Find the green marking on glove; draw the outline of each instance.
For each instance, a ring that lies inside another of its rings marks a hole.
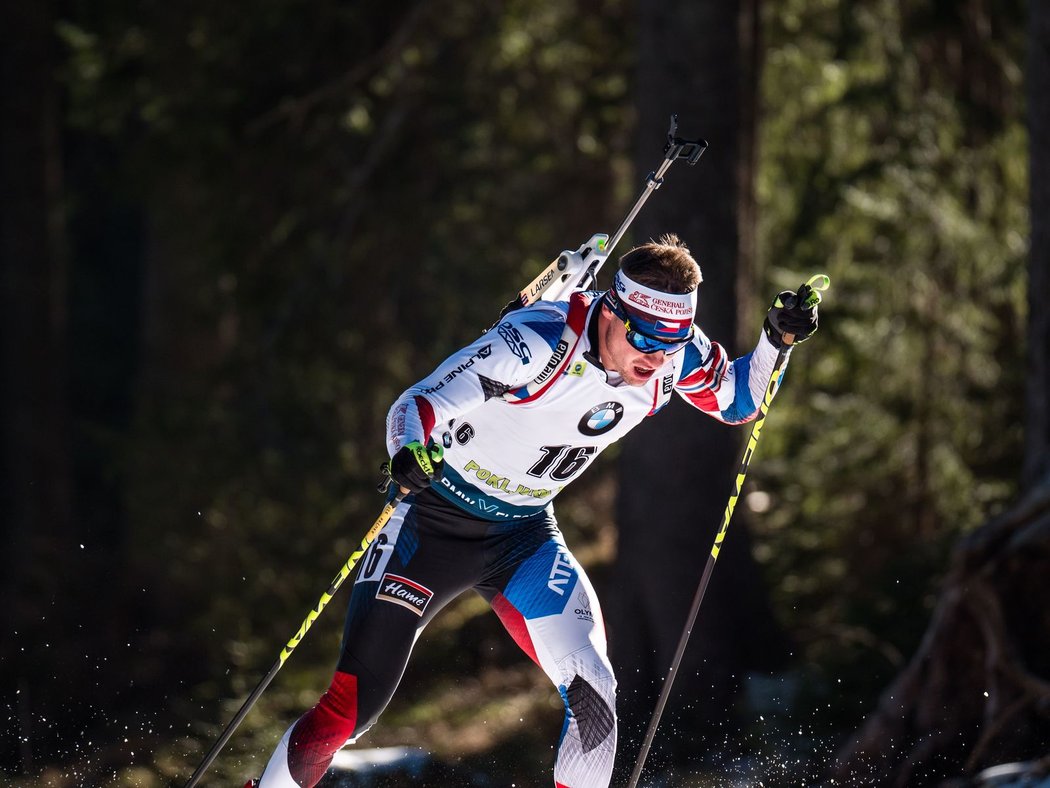
[[[821,303],[822,299],[821,292],[829,288],[831,281],[829,276],[825,274],[816,274],[809,279],[799,290],[799,296],[804,300],[802,301],[804,308],[809,309]],[[804,295],[802,291],[806,291]]]
[[[412,441],[405,445],[411,452],[418,465],[428,477],[433,477],[434,471],[430,456],[423,444],[418,441]]]
[[[811,276],[809,281],[800,287],[797,293],[792,293],[781,298],[779,292],[772,305],[778,309],[795,309],[801,299],[802,309],[812,309],[821,302],[821,292],[832,286],[832,277],[823,272]]]

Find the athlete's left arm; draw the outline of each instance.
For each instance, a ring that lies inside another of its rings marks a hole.
[[[735,424],[750,421],[756,416],[779,352],[762,333],[756,346],[749,354],[731,360],[722,345],[711,341],[698,328],[691,343],[682,352],[682,373],[675,388],[681,397],[698,409],[726,423]]]

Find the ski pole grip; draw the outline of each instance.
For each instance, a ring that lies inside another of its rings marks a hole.
[[[798,290],[797,296],[802,299],[803,307],[808,309],[817,306],[822,300],[822,292],[830,288],[830,277],[825,274],[816,274],[808,279]],[[784,347],[790,346],[794,343],[796,336],[791,333],[783,333],[781,340]],[[779,304],[791,308],[798,302]]]
[[[817,274],[809,278],[803,287],[808,289],[803,301],[804,307],[809,308],[818,305],[822,300],[822,292],[829,288],[831,281],[829,276],[825,274]]]

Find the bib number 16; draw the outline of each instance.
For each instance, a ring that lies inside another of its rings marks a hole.
[[[597,452],[597,448],[593,446],[545,446],[540,448],[544,455],[526,472],[532,477],[541,477],[545,475],[556,481],[565,481],[581,471],[591,457]]]

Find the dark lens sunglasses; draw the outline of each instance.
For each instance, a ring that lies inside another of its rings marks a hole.
[[[640,331],[632,326],[629,316],[615,297],[607,297],[606,302],[615,315],[625,324],[627,342],[635,349],[643,353],[648,354],[663,351],[668,355],[676,354],[692,341],[695,329],[690,325],[689,335],[683,339],[670,342]]]

